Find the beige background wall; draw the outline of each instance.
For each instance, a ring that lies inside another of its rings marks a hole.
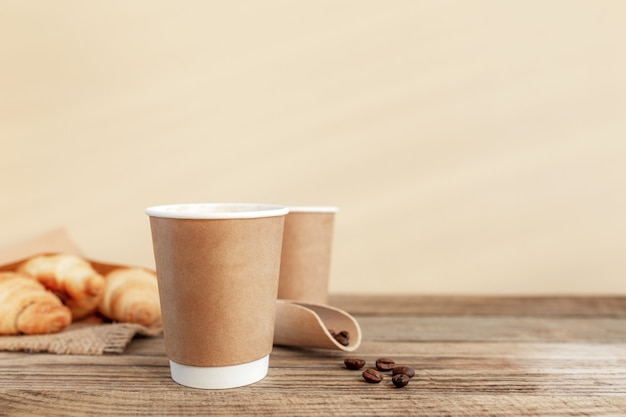
[[[0,1],[0,251],[58,226],[64,226],[88,256],[103,260],[153,266],[146,206],[163,203],[225,201],[339,205],[331,286],[333,292],[496,293],[626,293],[626,24],[626,1],[306,1],[231,2],[98,1]]]

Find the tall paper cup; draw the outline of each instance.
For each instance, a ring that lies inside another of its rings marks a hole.
[[[171,377],[179,384],[196,388],[215,389],[231,388],[251,384],[264,378],[268,373],[269,355],[272,348],[283,229],[287,208],[282,206],[247,204],[184,204],[151,207],[146,209],[150,221],[164,328],[165,351],[170,361]]]
[[[327,304],[334,222],[337,207],[327,206],[290,206],[288,214],[285,219],[282,249],[278,298],[295,300],[312,303]]]

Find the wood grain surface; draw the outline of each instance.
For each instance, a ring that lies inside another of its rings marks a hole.
[[[124,354],[95,357],[18,353],[0,353],[0,416],[38,415],[59,416],[107,415],[220,415],[227,416],[250,415],[283,416],[312,415],[379,416],[622,416],[626,414],[626,300],[618,298],[551,298],[551,304],[542,298],[446,297],[381,297],[334,296],[332,303],[353,313],[362,326],[364,342],[355,354],[322,350],[275,347],[271,356],[269,376],[249,387],[217,391],[190,389],[178,385],[171,380],[161,338],[136,338]],[[405,388],[394,388],[389,376],[380,384],[366,384],[358,371],[349,371],[343,365],[343,359],[350,356],[364,358],[371,367],[377,358],[385,356],[415,368],[416,375]],[[552,305],[542,314],[538,306]]]

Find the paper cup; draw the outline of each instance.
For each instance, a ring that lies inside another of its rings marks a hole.
[[[284,221],[288,208],[281,206],[250,204],[181,204],[150,207],[145,210],[150,217],[150,222],[163,320],[165,348],[170,364],[172,378],[179,384],[196,388],[215,389],[231,388],[251,384],[264,378],[268,371],[269,355],[272,348]]]
[[[289,214],[285,217],[278,298],[321,304],[327,304],[334,222],[337,207],[327,206],[289,206]]]

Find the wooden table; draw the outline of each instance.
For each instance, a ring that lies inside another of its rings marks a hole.
[[[0,415],[82,416],[87,415],[251,415],[292,416],[301,415],[476,416],[626,416],[626,297],[402,297],[334,296],[330,303],[352,313],[362,325],[364,341],[356,354],[320,350],[274,347],[268,377],[252,386],[222,391],[207,391],[181,387],[171,380],[161,338],[136,338],[124,354],[95,357],[18,353],[0,353]],[[358,371],[349,371],[343,365],[343,359],[351,356],[366,359],[370,365],[379,357],[385,356],[415,368],[418,373],[405,388],[394,388],[388,375],[381,384],[366,384]]]

